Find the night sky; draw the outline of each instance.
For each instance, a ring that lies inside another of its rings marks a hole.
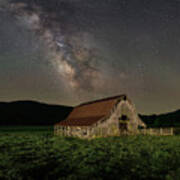
[[[132,100],[136,106],[138,112],[146,114],[168,112],[180,108],[180,0],[0,0],[0,101],[27,100],[36,100],[48,103],[70,105],[76,105],[82,102],[120,94],[127,94]]]

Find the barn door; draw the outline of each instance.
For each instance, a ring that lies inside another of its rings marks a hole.
[[[128,132],[128,124],[129,118],[125,115],[121,115],[123,116],[119,117],[119,128],[120,134],[127,134]]]

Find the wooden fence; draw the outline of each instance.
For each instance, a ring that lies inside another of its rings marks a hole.
[[[173,135],[174,133],[174,128],[170,127],[172,128],[152,128],[142,129],[140,130],[140,134],[144,134],[147,135],[145,134],[156,135],[165,135],[163,136],[169,135]]]

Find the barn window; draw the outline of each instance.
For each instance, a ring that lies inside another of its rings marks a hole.
[[[129,118],[125,115],[123,115],[118,119],[120,120],[127,121],[128,119]]]
[[[138,124],[138,129],[144,129],[146,127],[139,125]]]

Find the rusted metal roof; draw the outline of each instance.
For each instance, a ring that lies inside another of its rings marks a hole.
[[[73,119],[68,119],[63,121],[59,123],[59,125],[66,126],[89,126],[101,119],[103,119],[103,116],[99,116],[95,117],[88,117],[76,119],[77,118]]]
[[[114,107],[118,100],[122,100],[122,99],[126,100],[126,95],[119,95],[121,96],[116,96],[98,100],[93,101],[81,104],[78,106],[76,106],[66,119],[56,124],[56,125],[65,126],[89,126],[106,117],[109,115],[113,107]]]

